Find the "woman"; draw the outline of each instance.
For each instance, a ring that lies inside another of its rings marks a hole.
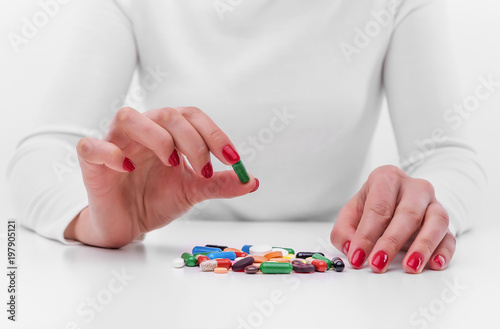
[[[51,76],[42,78],[48,94],[37,109],[36,130],[21,142],[9,169],[9,178],[22,222],[42,235],[70,244],[72,240],[95,246],[117,248],[173,221],[202,200],[240,198],[211,202],[200,217],[258,220],[328,220],[338,214],[331,236],[333,246],[344,252],[353,268],[361,268],[366,261],[374,272],[385,272],[398,250],[407,250],[402,266],[407,273],[420,273],[426,265],[437,271],[447,267],[455,250],[455,236],[468,228],[486,178],[461,127],[455,128],[447,111],[460,97],[446,30],[446,12],[443,0],[316,1],[312,4],[305,1],[156,1],[94,0],[69,4],[60,9],[64,27],[53,31],[60,41],[58,49],[51,49],[59,64]],[[386,166],[374,170],[358,191],[369,145],[378,119],[383,93],[387,97],[402,167]],[[137,66],[141,85],[134,95],[146,105],[143,113],[127,106],[118,110]],[[228,167],[241,159],[254,176],[244,185]],[[78,154],[79,166],[73,162]]]

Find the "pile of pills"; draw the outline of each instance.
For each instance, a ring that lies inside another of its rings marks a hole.
[[[244,272],[248,274],[255,274],[259,272],[266,274],[288,274],[292,272],[299,273],[303,273],[324,272],[332,269],[337,272],[342,272],[345,266],[341,258],[337,257],[329,259],[321,252],[300,252],[296,253],[292,248],[273,247],[264,244],[256,245],[244,245],[241,249],[231,248],[224,246],[211,244],[203,246],[195,246],[191,253],[185,252],[180,257],[173,260],[173,266],[177,268],[181,268],[185,266],[192,267],[198,266],[204,272],[212,272],[220,274],[224,274],[231,270],[234,272]]]

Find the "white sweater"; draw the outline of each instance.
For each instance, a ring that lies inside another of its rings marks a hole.
[[[46,237],[69,243],[62,237],[66,226],[87,204],[87,197],[76,158],[75,144],[84,135],[101,137],[117,109],[122,107],[134,70],[138,67],[141,87],[132,90],[128,104],[143,101],[141,111],[168,106],[196,106],[208,114],[231,138],[248,170],[262,182],[257,193],[231,200],[213,200],[193,214],[204,219],[275,220],[330,220],[366,179],[362,174],[384,93],[387,97],[402,167],[410,175],[427,179],[434,184],[438,198],[450,214],[452,232],[459,234],[471,226],[486,178],[465,135],[465,124],[459,124],[452,105],[463,100],[450,50],[445,4],[443,0],[273,0],[225,0],[205,1],[193,0],[147,1],[75,0],[61,8],[65,28],[52,29],[60,41],[58,48],[39,49],[56,57],[58,64],[49,76],[34,76],[48,92],[33,111],[37,118],[33,132],[21,141],[8,169],[8,177],[18,216],[23,224]],[[215,170],[230,169],[217,162]]]

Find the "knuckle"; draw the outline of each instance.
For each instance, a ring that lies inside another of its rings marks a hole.
[[[418,242],[424,249],[428,254],[432,254],[434,251],[436,247],[436,244],[430,239],[426,237],[421,237]]]
[[[175,109],[167,107],[168,108],[163,108],[158,111],[158,120],[161,122],[165,123],[170,121],[174,118],[175,118],[178,113]]]
[[[163,150],[168,153],[169,156],[171,152],[172,152],[174,148],[174,144],[172,138],[167,134],[161,134],[161,135],[158,142],[159,142],[159,145],[161,145],[161,150],[159,151]]]
[[[391,235],[387,235],[389,236],[384,236],[382,239],[384,244],[388,246],[391,252],[396,253],[402,248],[402,244],[400,240],[397,236]]]
[[[225,139],[225,135],[221,130],[217,129],[216,129],[209,132],[208,131],[208,135],[207,135],[210,140],[217,141],[221,141]]]
[[[387,201],[379,200],[370,208],[370,212],[371,212],[377,217],[383,221],[386,225],[391,219],[392,215],[392,211],[391,206]]]
[[[77,152],[80,156],[85,157],[91,154],[93,149],[93,144],[90,138],[86,137],[81,139],[80,139],[77,145]]]
[[[195,107],[190,106],[186,107],[183,107],[180,111],[183,116],[187,117],[191,117],[199,115],[202,111],[199,108]]]
[[[131,118],[134,114],[135,110],[129,107],[124,107],[117,111],[116,115],[115,117],[117,122],[121,123],[126,122],[131,119]]]
[[[445,238],[449,239],[452,245],[455,246],[456,246],[456,238],[451,232],[447,232],[445,236]]]
[[[445,208],[441,205],[436,205],[435,208],[434,214],[433,216],[435,220],[442,223],[444,227],[445,226],[448,227],[449,225],[449,217],[448,213]]]
[[[190,209],[196,205],[197,203],[202,201],[197,184],[192,184],[192,186],[190,187],[183,186],[181,189],[181,198],[182,198],[179,203],[179,204],[183,204],[187,209]]]
[[[421,223],[423,219],[423,212],[416,208],[417,207],[406,206],[399,210],[399,211],[406,219],[411,221],[414,227],[415,226],[419,226]]]
[[[108,160],[109,159],[119,159],[123,157],[123,156],[122,152],[118,149],[116,148],[111,148],[107,153]]]
[[[196,151],[196,156],[201,157],[205,157],[209,152],[208,146],[203,141],[198,147]]]
[[[371,246],[375,245],[377,239],[370,235],[365,233],[362,233],[358,235],[359,240],[366,242],[366,243]]]
[[[385,165],[380,167],[379,167],[374,170],[374,173],[381,174],[385,176],[390,176],[394,177],[399,176],[401,175],[402,171],[401,169],[393,165]]]
[[[340,243],[341,237],[341,233],[336,224],[333,228],[330,235],[330,239],[332,243],[332,244],[336,245]]]
[[[419,187],[419,189],[430,194],[434,195],[434,188],[432,184],[428,181],[424,179],[416,179],[416,181]]]

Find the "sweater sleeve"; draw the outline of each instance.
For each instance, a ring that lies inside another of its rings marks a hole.
[[[89,0],[70,3],[62,9],[50,30],[37,38],[46,38],[52,42],[38,42],[26,50],[28,61],[30,56],[44,56],[44,62],[52,66],[49,75],[26,74],[44,90],[43,97],[35,102],[36,106],[30,112],[35,125],[30,133],[21,139],[7,169],[7,176],[15,213],[23,225],[43,236],[66,243],[75,243],[64,239],[64,231],[73,218],[87,205],[87,194],[81,175],[76,152],[76,144],[83,136],[102,137],[110,120],[122,102],[130,83],[137,60],[136,50],[131,23],[118,4],[110,0]]]
[[[455,234],[460,234],[470,228],[474,220],[479,214],[480,206],[486,183],[486,176],[475,151],[467,137],[467,120],[460,117],[454,117],[456,109],[464,106],[468,99],[474,97],[474,90],[470,96],[462,93],[451,48],[445,0],[407,0],[402,3],[395,17],[393,34],[384,65],[383,79],[389,106],[389,110],[398,146],[401,167],[411,176],[426,179],[433,184],[437,198],[449,213],[450,221],[450,230]],[[487,86],[478,85],[482,93],[488,93]]]

